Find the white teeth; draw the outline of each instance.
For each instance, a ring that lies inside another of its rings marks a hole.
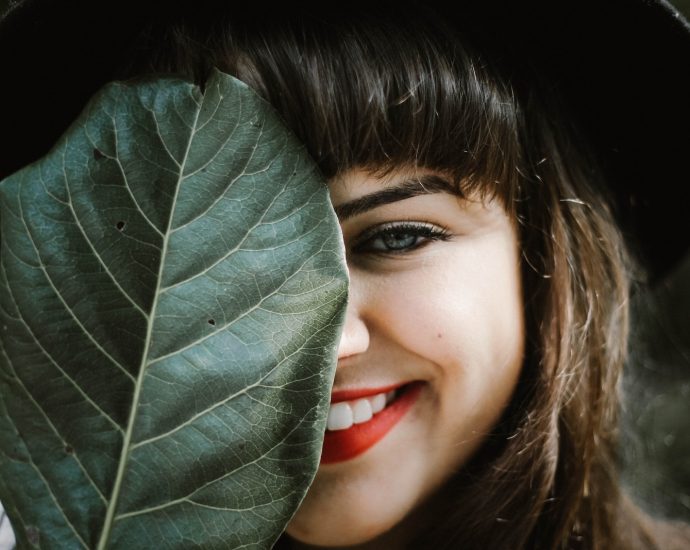
[[[353,423],[353,412],[351,407],[346,402],[331,404],[328,416],[327,425],[327,430],[343,430],[351,427]]]
[[[394,390],[386,393],[382,393],[352,401],[348,401],[331,404],[327,421],[327,429],[331,431],[344,430],[350,428],[354,424],[359,424],[369,421],[373,416],[381,411],[394,399],[396,393]]]
[[[353,422],[357,424],[365,422],[371,419],[373,415],[371,403],[368,399],[358,399],[352,407],[353,415]]]
[[[372,413],[375,414],[379,412],[385,408],[386,404],[386,396],[383,394],[378,394],[372,398],[370,398]]]

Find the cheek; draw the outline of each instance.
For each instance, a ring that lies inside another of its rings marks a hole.
[[[424,267],[395,275],[395,284],[382,285],[379,289],[381,300],[377,311],[386,311],[385,328],[388,338],[431,368],[430,414],[435,420],[427,430],[437,442],[456,441],[468,444],[445,448],[443,443],[436,443],[440,468],[452,468],[464,460],[497,421],[510,398],[518,379],[523,359],[524,341],[523,306],[516,253],[507,245],[481,255],[447,254],[427,263]]]
[[[451,253],[434,257],[418,268],[390,275],[375,291],[379,302],[376,310],[386,317],[380,321],[389,337],[411,352],[434,363],[441,370],[461,370],[466,377],[489,377],[485,367],[491,366],[494,373],[515,362],[517,356],[521,357],[524,337],[523,310],[517,260],[514,252],[509,247],[493,254],[488,253],[481,258],[474,255]],[[454,374],[446,371],[445,376]]]

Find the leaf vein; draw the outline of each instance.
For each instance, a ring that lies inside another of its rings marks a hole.
[[[65,167],[65,152],[63,149],[63,174],[65,182],[65,186],[68,196],[67,204],[74,218],[75,223],[90,249],[106,273],[116,286],[122,295],[147,319],[148,315],[139,304],[137,304],[131,296],[126,292],[94,246],[79,220],[79,218],[74,208],[70,186],[70,182]]]
[[[279,293],[282,288],[293,278],[301,272],[302,268],[312,257],[308,257],[303,263],[278,286],[266,295],[261,297],[259,301],[253,306],[233,319],[231,321],[208,334],[178,349],[149,361],[147,368],[172,356],[183,352],[226,330],[252,313],[257,310],[262,309],[262,305],[265,301]]]
[[[18,383],[28,398],[35,406],[43,417],[47,424],[63,445],[68,446],[67,442],[50,418],[28,389],[12,364],[8,355],[4,347],[0,346],[0,353],[5,357],[10,368],[14,374],[14,378]],[[104,504],[106,503],[106,499],[84,465],[79,459],[76,454],[71,455],[75,462]]]
[[[148,508],[127,512],[117,516],[118,520],[150,513],[168,508],[186,501],[189,502],[193,496],[211,485],[219,482],[232,475],[236,475],[239,472],[255,464],[260,468],[262,468],[258,463],[281,445],[285,443],[296,430],[301,427],[301,422],[305,419],[301,419],[289,432],[272,446],[254,459],[245,463],[215,479],[208,481],[188,495]]]
[[[132,450],[165,438],[192,424],[198,419],[207,414],[211,414],[215,410],[233,400],[249,392],[256,387],[265,387],[261,384],[266,380],[284,363],[290,358],[302,349],[299,348],[284,357],[275,365],[257,380],[251,384],[232,394],[224,399],[201,411],[194,415],[184,422],[172,429],[156,436],[140,441],[132,445]]]
[[[38,260],[38,264],[36,267],[42,271],[46,280],[58,299],[77,325],[91,342],[95,345],[97,349],[115,365],[127,377],[134,381],[134,377],[113,357],[108,353],[83,325],[69,305],[67,304],[62,295],[55,285],[49,273],[41,261],[41,256],[38,247],[24,216],[24,210],[20,194],[18,192],[18,198],[20,217],[25,229],[30,242]]]
[[[98,550],[104,550],[108,542],[113,525],[117,518],[115,514],[118,503],[126,466],[131,453],[131,439],[136,422],[139,403],[143,382],[147,368],[147,359],[152,339],[153,329],[153,319],[157,310],[158,302],[161,293],[160,286],[164,269],[172,222],[185,164],[190,152],[195,133],[195,129],[200,115],[202,105],[197,104],[198,108],[189,137],[186,150],[181,163],[174,195],[171,206],[166,231],[164,235],[156,289],[154,295],[154,299],[151,310],[152,314],[148,324],[144,348],[138,375],[136,380],[128,424],[124,439],[116,476],[109,504],[106,511],[103,530],[98,545]]]
[[[157,233],[162,237],[162,233],[140,206],[130,186],[126,172],[122,164],[118,152],[119,148],[118,139],[118,132],[116,119],[111,115],[109,115],[113,124],[116,155],[115,157],[106,157],[115,161],[120,171],[124,183],[124,187],[131,199],[134,205],[148,225]],[[93,146],[97,148],[97,144],[86,131],[87,137]]]
[[[235,125],[232,129],[227,131],[227,138],[215,152],[210,159],[193,171],[183,176],[183,180],[188,179],[205,168],[213,162],[221,151],[223,151],[227,145],[234,136],[235,132],[239,126],[239,122],[242,117],[239,113]],[[222,97],[221,100],[217,103],[213,113],[203,125],[198,128],[197,133],[201,131],[216,114],[222,101]],[[252,159],[256,146],[250,156]],[[241,97],[238,102],[241,104]],[[177,229],[176,227],[173,232]],[[217,202],[217,200],[213,203]]]
[[[43,474],[41,470],[32,458],[30,449],[25,445],[25,447],[30,466],[34,469],[37,475],[43,483],[49,496],[54,503],[56,507],[61,513],[66,525],[67,525],[81,544],[85,549],[89,548],[73,524],[67,517],[65,511],[61,505],[50,484]],[[9,413],[6,408],[5,412]]]
[[[156,133],[160,140],[162,146],[174,164],[176,165],[179,170],[180,164],[169,149],[167,144],[161,131],[158,119],[155,111],[151,108],[145,107],[145,109],[151,113],[156,129]]]
[[[247,228],[243,237],[238,244],[237,244],[226,253],[204,269],[188,277],[161,289],[161,292],[165,292],[183,285],[200,277],[207,273],[216,266],[241,249],[241,245],[248,239],[252,231],[261,225],[268,212],[280,195],[279,194],[272,198],[270,205],[264,211],[258,221],[257,221],[251,226]]]
[[[115,429],[122,432],[122,429],[113,418],[102,409],[79,385],[59,364],[45,348],[40,342],[38,338],[22,315],[8,281],[4,263],[0,263],[0,266],[9,296],[15,306],[19,317],[15,317],[4,311],[5,315],[22,323],[44,355],[74,387],[81,396],[101,415],[112,424]]]

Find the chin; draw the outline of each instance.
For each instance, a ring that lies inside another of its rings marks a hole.
[[[363,495],[354,489],[349,496],[346,490],[335,498],[325,498],[316,482],[286,529],[287,534],[294,539],[310,545],[329,547],[356,546],[370,541],[382,535],[401,522],[407,511],[390,506],[390,494],[383,490]]]
[[[408,424],[362,456],[339,464],[322,466],[298,511],[286,529],[287,534],[294,539],[307,544],[326,547],[354,546],[381,539],[381,548],[388,548],[385,542],[393,531],[397,532],[418,523],[406,521],[432,489],[432,484],[424,483],[428,458],[421,448],[411,448],[406,444],[410,439],[418,441],[420,436],[414,432],[414,428]]]
[[[362,526],[357,527],[353,526],[341,526],[331,529],[327,527],[328,522],[323,522],[320,526],[303,525],[298,521],[295,523],[291,523],[285,532],[292,538],[302,543],[318,547],[355,547],[370,542],[381,534],[380,529],[375,526],[370,526],[369,530]]]

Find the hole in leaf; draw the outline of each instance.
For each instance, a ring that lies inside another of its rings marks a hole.
[[[209,324],[213,326],[215,326],[216,323],[214,319],[209,319],[208,321],[208,325]]]
[[[125,222],[123,221],[118,221],[116,224],[116,228],[120,231],[122,231],[123,230],[125,226]]]
[[[103,159],[106,157],[105,156],[101,151],[94,147],[93,152],[94,159],[98,161]]]

